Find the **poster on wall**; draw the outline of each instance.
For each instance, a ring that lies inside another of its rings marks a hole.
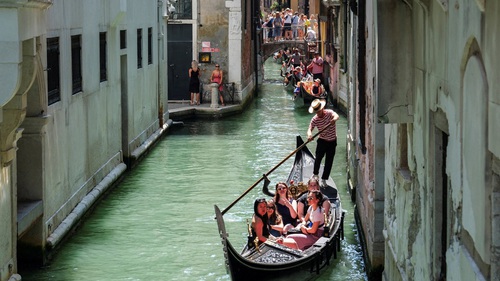
[[[199,55],[199,62],[202,63],[211,63],[211,53],[209,52],[200,52]]]
[[[211,43],[208,41],[203,41],[202,44],[202,52],[210,52],[211,47]]]

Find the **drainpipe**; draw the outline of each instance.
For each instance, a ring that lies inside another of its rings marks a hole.
[[[358,20],[358,71],[358,81],[359,85],[358,89],[359,95],[360,123],[360,130],[359,135],[361,146],[361,151],[364,155],[367,151],[366,144],[366,129],[365,125],[366,115],[366,42],[365,33],[366,19],[365,0],[358,0],[357,10]]]
[[[260,20],[259,15],[259,1],[257,0],[253,0],[251,3],[251,10],[252,16],[251,14],[253,28],[252,29],[252,37],[254,44],[253,43],[254,53],[254,64],[255,86],[255,97],[257,97],[258,93],[258,80],[259,76],[258,57],[258,45],[257,38],[258,38],[257,34],[258,24]]]
[[[157,17],[158,41],[158,71],[157,69],[158,77],[158,112],[159,128],[162,129],[164,125],[163,112],[164,108],[163,107],[163,103],[162,98],[164,86],[163,66],[164,52],[164,45],[163,22],[163,0],[158,0]]]
[[[344,52],[341,66],[347,74],[347,31],[347,26],[348,20],[347,22],[348,10],[348,5],[347,0],[343,0],[344,8],[343,26],[344,30],[343,35],[344,33]]]

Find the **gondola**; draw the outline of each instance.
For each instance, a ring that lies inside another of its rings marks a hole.
[[[312,280],[318,277],[322,269],[331,264],[332,258],[337,258],[337,253],[340,249],[340,240],[344,238],[343,228],[344,214],[335,184],[331,178],[327,181],[328,186],[321,189],[322,193],[330,199],[332,207],[324,228],[324,235],[311,247],[303,251],[290,248],[269,240],[256,247],[251,237],[241,252],[237,251],[228,238],[222,213],[215,204],[215,210],[219,233],[221,238],[227,270],[233,281],[248,280]],[[312,174],[314,162],[314,157],[305,145],[295,155],[295,160],[287,180],[292,195],[297,198],[307,190],[306,183]],[[267,188],[269,181],[265,181],[263,192],[268,195],[274,195]],[[297,149],[305,142],[298,135],[297,140]]]
[[[323,99],[327,99],[327,93],[326,91],[321,95],[319,97],[311,94],[304,86],[303,83],[313,83],[311,82],[302,82],[299,93],[295,96],[294,95],[294,100],[297,106],[309,105],[313,100],[318,98]]]

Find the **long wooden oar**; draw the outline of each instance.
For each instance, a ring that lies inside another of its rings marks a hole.
[[[321,133],[325,130],[330,126],[333,124],[329,123],[326,127],[319,131],[309,140],[309,139],[297,148],[287,156],[280,162],[265,174],[259,179],[242,194],[227,207],[221,212],[222,214],[223,215],[248,193],[264,179],[266,179],[268,175],[269,175],[276,169],[292,156],[299,151],[306,145],[314,139]]]

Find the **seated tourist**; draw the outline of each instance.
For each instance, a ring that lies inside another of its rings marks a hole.
[[[267,208],[267,204],[266,199],[262,198],[260,199],[256,199],[254,203],[254,213],[252,217],[252,231],[253,237],[257,237],[259,241],[259,244],[264,242],[268,239],[270,234],[267,226],[268,224]]]
[[[282,235],[283,225],[282,219],[281,215],[277,212],[276,207],[276,206],[273,200],[271,199],[272,200],[268,200],[267,205],[268,227],[270,234],[276,237],[280,237]]]
[[[321,97],[324,93],[322,84],[320,79],[315,79],[311,89],[311,94],[317,97]]]
[[[298,82],[295,87],[293,93],[294,94],[293,99],[294,101],[300,94],[300,90],[302,86],[303,81],[298,81]]]
[[[282,216],[283,225],[285,226],[289,224],[293,226],[297,226],[297,218],[298,218],[296,210],[296,202],[291,196],[289,192],[287,184],[284,182],[278,182],[276,185],[276,190],[274,198],[274,201],[276,205],[278,213]]]
[[[293,70],[293,74],[295,81],[300,81],[302,78],[302,69],[299,67],[295,67]]]
[[[313,27],[308,27],[308,30],[307,31],[305,40],[308,41],[316,41],[316,32],[311,28]]]
[[[305,219],[306,213],[309,207],[308,200],[307,201],[308,192],[307,192],[300,196],[297,200],[297,211],[299,218],[300,222],[305,222]],[[330,202],[326,196],[322,195],[322,198],[320,202],[320,206],[323,208],[323,212],[327,214],[329,214],[331,206]],[[308,191],[318,190],[320,190],[318,179],[314,178],[311,178],[308,182]]]
[[[284,239],[281,237],[278,238],[270,234],[268,226],[267,203],[265,197],[260,199],[256,199],[254,203],[254,214],[253,214],[251,227],[252,237],[257,238],[259,245],[269,240],[281,244],[283,243]],[[290,241],[287,242],[290,243]]]
[[[312,246],[323,234],[324,229],[323,227],[325,222],[322,208],[319,204],[323,196],[319,190],[313,190],[308,193],[307,199],[309,202],[309,207],[305,219],[306,223],[301,223],[299,227],[301,232],[302,233],[292,234],[288,235],[284,241],[283,239],[283,244],[291,248],[297,249],[304,250]]]

